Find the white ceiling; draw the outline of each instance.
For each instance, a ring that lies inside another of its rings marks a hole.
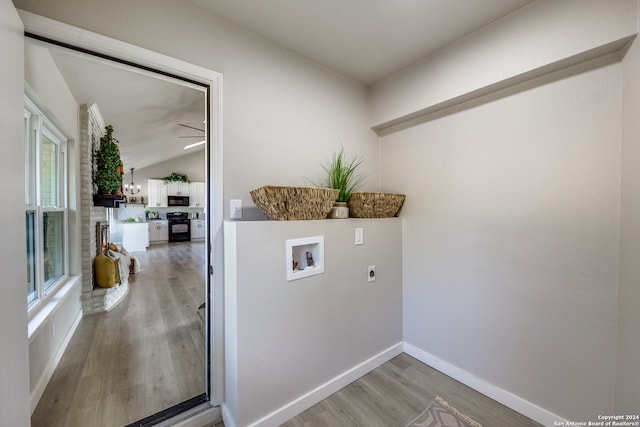
[[[530,0],[371,0],[185,0],[257,35],[303,56],[365,85],[370,85],[389,76],[421,58],[459,39],[532,1]],[[97,103],[106,123],[114,126],[114,135],[120,142],[121,155],[127,172],[126,181],[130,179],[129,168],[139,169],[193,152],[183,146],[203,139],[205,134],[179,125],[180,123],[202,129],[205,112],[205,92],[139,70],[50,46],[50,51],[78,104]]]
[[[186,0],[191,3],[264,38],[295,52],[365,85],[370,85],[387,77],[412,63],[529,3],[530,0],[293,0]]]

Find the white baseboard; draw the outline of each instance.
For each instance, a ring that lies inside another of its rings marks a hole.
[[[260,419],[250,424],[250,427],[258,427],[277,426],[295,416],[331,395],[396,356],[402,353],[402,342],[392,346],[367,360],[355,366],[316,388],[308,393],[303,395]],[[230,419],[227,425],[227,418],[225,418],[225,409],[223,405],[223,417],[225,426],[235,427]]]
[[[409,355],[453,378],[481,393],[518,412],[546,426],[560,425],[554,422],[562,422],[566,423],[567,420],[518,396],[482,379],[447,362],[411,344],[403,342],[403,351]]]
[[[229,407],[223,402],[221,405],[221,409],[223,421],[225,427],[237,427],[235,418],[231,413]]]
[[[30,399],[31,403],[31,413],[32,415],[45,389],[61,359],[82,318],[83,314],[81,310],[79,310],[56,352],[50,360],[43,372],[39,380],[31,393]]]
[[[221,411],[219,406],[211,406],[203,410],[194,409],[195,413],[191,415],[187,414],[180,414],[181,420],[176,422],[170,420],[166,423],[160,423],[159,427],[165,426],[180,427],[199,427],[215,423],[221,420]]]

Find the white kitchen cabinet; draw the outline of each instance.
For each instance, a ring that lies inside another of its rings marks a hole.
[[[190,207],[202,208],[206,208],[206,191],[204,182],[190,182]]]
[[[123,227],[122,245],[128,252],[145,251],[149,243],[149,234],[147,231],[147,225],[143,222],[135,223],[137,222],[124,222]]]
[[[149,226],[148,231],[148,237],[149,243],[167,242],[169,237],[169,231],[168,220],[152,220],[148,222]]]
[[[155,207],[167,207],[167,185],[164,184],[163,180],[157,179],[150,179],[147,181],[148,195],[148,207],[154,208]]]
[[[205,238],[206,227],[205,220],[199,219],[191,219],[191,240],[201,240]]]
[[[190,197],[190,183],[186,183],[177,181],[173,181],[166,184],[167,190],[167,195],[172,196],[183,196]]]

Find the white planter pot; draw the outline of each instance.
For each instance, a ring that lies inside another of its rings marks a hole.
[[[345,219],[349,218],[349,209],[346,202],[336,202],[332,208],[330,214],[329,213],[329,218],[334,219]]]

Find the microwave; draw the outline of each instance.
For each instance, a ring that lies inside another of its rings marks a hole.
[[[169,207],[176,206],[189,206],[189,197],[187,196],[168,196],[168,205]]]

